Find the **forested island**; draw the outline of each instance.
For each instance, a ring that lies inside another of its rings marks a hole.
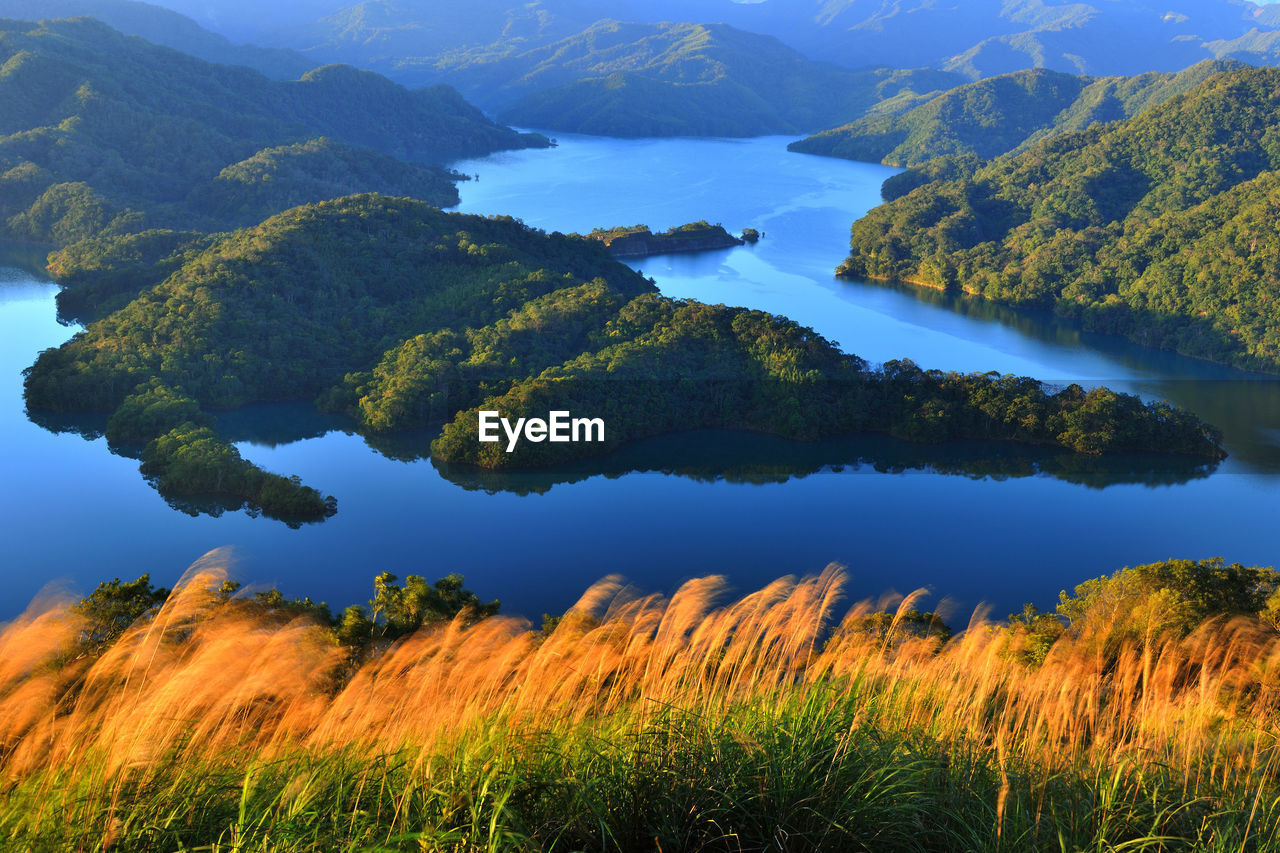
[[[1052,136],[1013,154],[990,160],[952,161],[931,180],[871,211],[853,226],[850,253],[838,275],[899,280],[970,293],[1013,304],[1049,307],[1063,315],[1080,318],[1088,329],[1125,335],[1139,343],[1251,369],[1280,372],[1280,316],[1274,308],[1274,283],[1280,275],[1280,222],[1274,203],[1279,185],[1280,72],[1273,68],[1243,68],[1213,75],[1192,89],[1127,119]]]
[[[646,225],[594,229],[586,236],[603,242],[615,258],[643,257],[662,254],[703,251],[735,247],[757,241],[761,235],[754,229],[745,229],[742,237],[735,237],[718,224],[713,225],[703,220],[670,228],[654,235]]]
[[[927,443],[967,437],[1012,440],[1091,453],[1142,450],[1220,457],[1217,432],[1182,410],[1103,389],[1048,389],[1030,378],[926,371],[906,361],[871,367],[803,326],[764,312],[664,298],[648,280],[614,259],[600,240],[539,232],[509,218],[451,214],[413,200],[361,195],[294,208],[251,228],[174,244],[174,254],[163,257],[163,243],[142,254],[133,243],[104,239],[94,255],[64,251],[55,257],[73,300],[79,290],[111,300],[116,281],[143,291],[57,349],[43,352],[24,380],[27,405],[34,411],[111,413],[107,438],[145,444],[143,469],[163,491],[233,493],[281,515],[319,517],[333,511],[332,502],[293,480],[263,476],[202,421],[202,411],[267,400],[314,399],[323,409],[348,412],[365,431],[390,431],[447,422],[431,450],[438,459],[497,468],[542,466],[609,450],[635,438],[700,426],[758,430],[800,440],[872,430]],[[477,440],[477,413],[483,407],[513,418],[570,409],[608,422],[608,440],[599,444],[523,444],[512,454]]]

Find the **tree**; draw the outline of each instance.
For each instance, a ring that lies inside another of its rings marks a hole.
[[[445,622],[465,613],[469,621],[477,621],[498,612],[500,605],[498,599],[484,604],[474,592],[463,587],[464,577],[454,572],[430,584],[419,575],[407,575],[403,588],[396,583],[398,577],[388,572],[382,572],[375,579],[375,597],[370,603],[371,615],[370,620],[379,636],[391,639],[409,634],[428,622]]]
[[[1239,563],[1226,564],[1222,557],[1201,560],[1174,559],[1123,569],[1111,575],[1086,581],[1075,588],[1073,596],[1061,591],[1057,613],[1069,620],[1071,631],[1077,635],[1089,634],[1149,640],[1168,634],[1184,636],[1208,619],[1221,616],[1261,616],[1280,587],[1280,575],[1273,568],[1247,567]]]
[[[168,598],[170,590],[153,586],[148,573],[131,582],[123,582],[118,578],[99,584],[93,592],[73,606],[72,610],[86,620],[86,626],[80,638],[80,646],[87,654],[100,654],[108,648],[134,623],[155,613]]]

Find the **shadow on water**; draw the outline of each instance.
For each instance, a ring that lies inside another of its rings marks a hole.
[[[45,282],[50,280],[46,265],[53,246],[5,241],[0,240],[0,277],[0,281],[12,279]]]
[[[54,434],[76,434],[86,441],[94,441],[103,437],[109,416],[104,413],[63,413],[26,410],[27,418],[34,424]],[[127,455],[137,459],[137,453],[117,453],[117,455]],[[114,447],[111,452],[118,452]]]
[[[439,427],[395,434],[363,436],[367,448],[389,459],[407,463],[428,459],[444,480],[466,490],[521,495],[543,494],[552,488],[597,478],[616,479],[634,473],[659,473],[700,482],[751,485],[779,484],[824,472],[863,471],[892,474],[916,471],[980,480],[999,481],[1029,477],[1048,477],[1096,490],[1118,485],[1172,486],[1204,478],[1215,471],[1219,462],[1167,454],[1131,454],[1096,457],[1002,442],[956,442],[940,445],[918,445],[881,435],[857,435],[803,443],[764,434],[712,429],[665,435],[634,442],[608,454],[546,469],[500,472],[430,459],[430,442],[439,435]],[[216,415],[218,430],[232,442],[274,447],[322,437],[330,433],[355,434],[350,421],[342,416],[319,414],[304,403],[254,405]],[[256,515],[251,507],[215,496],[165,498],[171,507],[188,515],[218,515],[239,509]],[[101,437],[105,416],[73,417],[40,415],[31,419],[48,430],[77,433],[90,440]],[[140,446],[111,446],[112,453],[136,459],[142,454]],[[298,520],[280,519],[296,528]]]

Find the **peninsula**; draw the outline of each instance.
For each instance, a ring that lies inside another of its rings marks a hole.
[[[489,468],[538,468],[608,451],[638,438],[698,427],[743,429],[803,440],[860,432],[881,432],[922,443],[968,438],[1022,442],[1089,454],[1141,450],[1220,458],[1218,433],[1187,412],[1102,388],[1050,390],[1030,378],[924,370],[905,360],[874,367],[791,320],[764,312],[662,297],[651,282],[614,259],[599,240],[540,232],[509,218],[446,213],[424,202],[367,194],[300,206],[248,229],[204,238],[157,262],[120,243],[102,244],[90,270],[77,271],[80,255],[60,254],[71,294],[102,279],[130,279],[142,291],[60,347],[44,351],[25,376],[26,400],[32,411],[111,413],[107,439],[144,445],[143,470],[166,493],[228,493],[285,516],[320,518],[332,513],[334,502],[294,480],[265,476],[212,429],[203,412],[269,400],[313,399],[321,409],[350,414],[364,432],[386,432],[446,422],[432,456]],[[479,411],[496,411],[513,421],[563,410],[608,422],[607,440],[588,444],[521,443],[513,452],[479,440]]]

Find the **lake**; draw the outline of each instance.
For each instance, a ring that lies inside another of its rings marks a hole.
[[[0,436],[5,446],[0,511],[5,526],[3,615],[16,614],[46,582],[60,579],[82,594],[100,580],[149,573],[169,585],[199,556],[212,548],[232,547],[237,580],[343,605],[369,599],[375,573],[463,574],[474,591],[531,617],[564,610],[591,581],[618,572],[645,590],[669,590],[683,578],[719,572],[747,591],[783,574],[816,572],[831,561],[849,566],[855,598],[928,586],[949,605],[959,626],[984,599],[999,617],[1028,601],[1051,606],[1059,590],[1119,567],[1173,557],[1221,557],[1250,564],[1280,564],[1280,529],[1273,517],[1280,486],[1280,382],[1082,332],[1054,317],[911,288],[835,280],[851,222],[877,202],[888,167],[787,153],[785,137],[738,140],[620,140],[561,136],[555,149],[506,153],[453,166],[480,179],[461,184],[462,211],[509,214],[551,232],[645,223],[656,230],[698,219],[765,232],[758,245],[696,255],[653,257],[635,263],[665,294],[757,308],[792,317],[872,362],[908,356],[925,367],[1021,373],[1058,383],[1104,384],[1185,405],[1224,430],[1229,458],[1220,464],[1158,456],[1091,459],[1007,445],[975,444],[921,447],[874,435],[809,444],[716,431],[659,437],[595,460],[549,471],[502,474],[438,465],[426,457],[429,432],[367,441],[302,405],[257,406],[219,417],[246,457],[338,497],[339,513],[325,522],[297,527],[216,506],[171,507],[138,474],[136,460],[112,454],[90,424],[34,423],[23,412],[20,371],[45,347],[56,346],[74,331],[56,323],[52,283],[14,265],[0,275]]]

